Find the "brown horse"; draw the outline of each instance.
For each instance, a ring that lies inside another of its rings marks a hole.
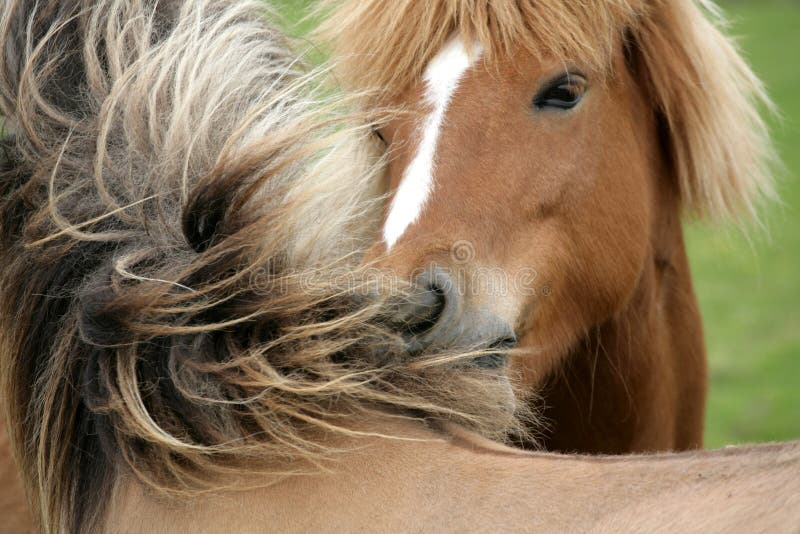
[[[535,529],[541,530],[764,529],[792,529],[800,519],[800,445],[790,444],[698,454],[592,459],[515,451],[485,438],[503,436],[521,422],[505,374],[491,366],[491,354],[409,353],[406,341],[390,329],[407,301],[375,300],[373,287],[359,284],[362,247],[376,195],[363,116],[349,117],[325,104],[317,79],[307,76],[281,34],[264,21],[261,1],[12,0],[0,6],[0,109],[13,130],[0,143],[0,353],[3,407],[35,519],[44,532],[144,532],[353,531]]]
[[[761,197],[771,195],[768,136],[756,106],[769,103],[760,84],[714,21],[718,11],[706,0],[600,0],[584,2],[553,0],[425,0],[332,0],[335,9],[322,32],[335,41],[335,55],[346,85],[379,93],[369,104],[401,106],[408,112],[377,130],[391,154],[387,172],[392,197],[374,256],[390,251],[383,265],[400,276],[418,281],[426,294],[408,320],[409,335],[423,347],[455,342],[503,349],[518,340],[522,352],[510,365],[529,390],[541,392],[544,416],[551,426],[540,442],[549,450],[614,453],[698,448],[702,443],[707,374],[701,320],[691,281],[681,226],[684,211],[718,218],[753,214]]]

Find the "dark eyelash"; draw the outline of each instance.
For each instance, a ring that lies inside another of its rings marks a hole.
[[[372,128],[372,133],[383,143],[387,145],[388,145],[387,141],[377,128]]]
[[[580,101],[585,93],[586,89],[586,81],[582,74],[576,73],[567,73],[567,74],[559,76],[546,83],[533,100],[534,105],[537,109],[554,108],[562,109],[566,110],[576,106]],[[554,93],[561,90],[562,86],[572,86],[579,89],[580,93],[573,99],[565,99],[551,96]]]

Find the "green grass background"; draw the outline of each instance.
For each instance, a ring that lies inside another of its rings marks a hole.
[[[708,446],[757,441],[800,439],[800,180],[800,22],[800,3],[787,0],[722,1],[732,23],[732,31],[748,59],[766,84],[781,113],[781,119],[772,121],[774,137],[786,170],[779,175],[779,190],[783,205],[771,206],[766,213],[768,235],[752,234],[750,242],[740,234],[698,225],[691,226],[688,237],[689,253],[704,320],[711,368],[711,385],[708,408],[706,437]]]
[[[800,3],[791,0],[728,0],[721,3],[732,23],[731,31],[756,71],[765,81],[781,112],[781,119],[771,121],[778,149],[786,168],[780,175],[781,205],[770,206],[765,214],[768,232],[752,232],[749,239],[737,230],[693,224],[688,229],[688,244],[695,284],[703,314],[711,371],[711,383],[707,417],[706,446],[713,447],[736,443],[800,439],[800,180]],[[281,0],[278,5],[294,35],[301,35],[310,25],[309,21],[298,22],[309,0]]]

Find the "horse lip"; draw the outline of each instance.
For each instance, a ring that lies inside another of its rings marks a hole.
[[[474,365],[480,368],[490,370],[502,369],[507,363],[509,357],[507,353],[499,352],[494,352],[477,357],[473,361]]]
[[[481,369],[490,370],[497,370],[505,368],[509,359],[509,355],[504,352],[490,352],[474,358],[466,363]],[[409,340],[406,345],[406,349],[411,356],[419,356],[425,352],[425,348],[422,343],[416,340]]]
[[[509,355],[506,351],[514,348],[517,343],[517,338],[513,334],[496,341],[487,349],[496,349],[496,352],[491,352],[475,358],[474,363],[477,366],[486,369],[498,369],[504,367],[509,359]]]
[[[414,357],[429,351],[445,351],[449,352],[468,351],[484,351],[480,354],[463,362],[464,365],[471,366],[487,370],[500,370],[506,367],[510,357],[509,351],[513,350],[517,343],[517,338],[513,334],[491,342],[476,343],[475,341],[463,336],[461,329],[452,329],[452,324],[438,324],[420,336],[411,336],[405,337],[407,352]]]
[[[415,338],[406,338],[406,350],[409,354],[413,356],[417,356],[421,354],[424,350],[424,346],[422,342]]]

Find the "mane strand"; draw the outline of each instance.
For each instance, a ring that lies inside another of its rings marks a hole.
[[[377,213],[376,173],[363,115],[348,113],[346,100],[330,95],[270,23],[262,2],[254,0],[76,0],[9,0],[0,6],[0,109],[10,133],[0,145],[0,359],[2,366],[2,402],[34,513],[45,532],[92,532],[102,529],[107,506],[119,485],[132,481],[166,497],[184,498],[217,488],[232,474],[308,472],[332,457],[331,436],[364,432],[358,426],[377,413],[399,414],[425,421],[449,420],[499,438],[518,424],[502,377],[464,364],[464,355],[411,355],[389,324],[392,302],[377,298],[375,284],[355,283],[373,212]],[[331,283],[341,272],[348,275],[344,284]]]

